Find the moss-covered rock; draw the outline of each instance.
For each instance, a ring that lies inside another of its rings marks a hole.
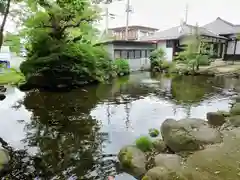
[[[230,116],[230,112],[221,110],[220,110],[216,112],[220,114],[221,114],[225,117],[229,117]]]
[[[132,175],[136,177],[139,177],[143,175],[146,171],[145,165],[146,161],[146,159],[145,155],[141,150],[134,146],[127,146],[123,148],[119,151],[118,158],[120,162],[121,167],[127,172]]]
[[[240,103],[235,103],[237,104],[234,104],[230,111],[230,113],[232,116],[236,115],[240,115]]]
[[[208,123],[206,121],[199,119],[190,118],[188,119],[184,119],[177,121],[170,119],[164,121],[161,127],[161,131],[163,139],[165,143],[171,150],[175,152],[188,151],[193,151],[201,149],[204,146],[202,145],[218,143],[222,141],[220,132],[213,128],[209,127]]]
[[[216,126],[220,126],[224,124],[226,121],[224,115],[220,112],[208,112],[206,116],[207,116],[207,119],[210,125]]]
[[[240,127],[240,115],[236,115],[238,116],[232,116],[229,118],[229,122],[231,126],[236,127]]]
[[[181,157],[175,154],[159,154],[155,157],[154,161],[155,159],[155,165],[158,166],[164,167],[169,169],[176,170],[180,169],[181,167]]]
[[[176,172],[170,169],[168,169],[164,167],[158,166],[160,167],[156,166],[158,167],[155,167],[151,169],[145,174],[144,178],[147,180],[186,180],[186,178],[181,175],[181,173]]]
[[[166,151],[167,149],[167,147],[165,143],[162,139],[157,139],[153,141],[153,148],[158,152],[162,153]]]
[[[10,159],[10,157],[8,151],[4,149],[0,149],[0,172],[3,168],[4,169],[5,166],[9,163]]]
[[[159,134],[159,130],[154,128],[150,128],[152,129],[149,129],[149,135],[152,137],[157,137]]]

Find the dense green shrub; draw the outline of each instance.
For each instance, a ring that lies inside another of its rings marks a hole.
[[[209,55],[201,55],[199,58],[199,65],[202,66],[206,66],[210,65],[210,61],[211,62],[208,56]]]
[[[150,58],[149,56],[151,65],[151,70],[156,70],[161,68],[161,65],[162,61],[166,60],[166,55],[165,51],[161,48],[159,49],[157,49],[153,51],[150,54]]]
[[[159,130],[155,129],[156,128],[152,128],[150,129],[149,130],[149,135],[152,137],[157,137],[159,134]]]
[[[117,75],[121,76],[126,75],[130,73],[130,67],[128,61],[125,59],[116,59],[115,61],[114,59],[113,65],[115,70],[117,74]]]
[[[136,144],[137,148],[138,148],[143,151],[145,151],[143,152],[149,151],[151,150],[153,146],[152,142],[150,138],[146,136],[143,136],[141,137],[136,140]]]
[[[28,18],[25,25],[26,29],[25,31],[27,43],[26,44],[28,55],[27,60],[21,64],[20,69],[25,76],[28,84],[34,88],[46,88],[71,87],[77,86],[85,84],[105,81],[114,76],[114,67],[111,60],[105,50],[100,46],[94,46],[91,39],[88,35],[95,31],[92,24],[97,17],[97,13],[89,1],[75,0],[71,1],[55,1],[48,4],[48,2],[42,4],[43,10],[37,12]],[[82,19],[83,16],[89,18],[89,23],[82,22],[76,23],[76,19]],[[76,35],[72,32],[77,29],[79,33]]]

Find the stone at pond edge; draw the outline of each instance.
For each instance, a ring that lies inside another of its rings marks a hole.
[[[10,157],[8,151],[4,149],[0,149],[0,171],[3,169],[6,164],[8,164],[9,160],[10,162]]]
[[[209,144],[220,143],[222,140],[220,132],[215,129],[209,127],[208,123],[205,121],[201,119],[190,118],[188,119],[183,119],[178,121],[170,119],[168,119],[164,121],[161,127],[161,131],[163,139],[165,143],[170,149],[176,153],[176,152],[187,151],[193,151],[201,149],[203,145]]]
[[[231,126],[232,125],[234,127],[240,127],[240,115],[236,115],[238,116],[233,116],[229,118],[229,122]]]
[[[217,113],[219,113],[223,115],[225,117],[229,117],[230,116],[230,112],[221,110],[217,111]]]
[[[0,92],[6,92],[7,88],[3,86],[0,86]]]
[[[145,155],[141,150],[134,146],[127,146],[123,148],[119,151],[118,158],[120,162],[122,168],[127,172],[135,177],[139,177],[143,175],[146,171],[145,165],[146,163],[146,159]]]
[[[235,103],[237,104],[234,104],[230,111],[230,114],[233,115],[240,115],[240,103]]]
[[[4,100],[6,97],[4,94],[0,94],[0,100]]]
[[[155,164],[156,166],[160,166],[173,170],[177,170],[181,168],[181,157],[175,154],[158,154],[155,158],[155,160],[154,158]]]
[[[165,152],[167,149],[167,147],[165,143],[162,139],[157,139],[153,141],[153,145],[154,149],[158,152]]]
[[[143,180],[186,180],[186,178],[181,175],[181,174],[174,171],[168,169],[164,167],[162,167],[158,166],[160,167],[155,167],[149,170],[142,179]]]
[[[207,116],[207,119],[210,125],[216,126],[220,126],[224,124],[226,121],[224,115],[220,112],[208,112],[206,116]]]

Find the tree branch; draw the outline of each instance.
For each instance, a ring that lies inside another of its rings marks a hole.
[[[80,19],[76,24],[70,24],[63,26],[62,31],[64,31],[68,28],[72,28],[79,27],[80,26],[82,22],[88,22],[89,23],[93,21],[91,18],[86,19],[88,18],[82,18],[84,19]]]

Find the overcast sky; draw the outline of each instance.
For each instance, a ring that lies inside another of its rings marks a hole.
[[[161,30],[175,26],[180,24],[180,20],[185,17],[185,9],[187,2],[189,7],[188,16],[188,23],[195,25],[197,22],[199,25],[203,25],[214,20],[218,17],[220,17],[230,22],[240,24],[240,0],[129,0],[134,12],[130,16],[130,25],[141,25],[159,28]],[[109,27],[125,26],[126,22],[126,16],[125,9],[127,0],[123,0],[122,2],[116,2],[109,5],[109,12],[117,15],[115,19],[109,20]],[[101,21],[101,27],[103,28],[105,25],[104,21]]]

